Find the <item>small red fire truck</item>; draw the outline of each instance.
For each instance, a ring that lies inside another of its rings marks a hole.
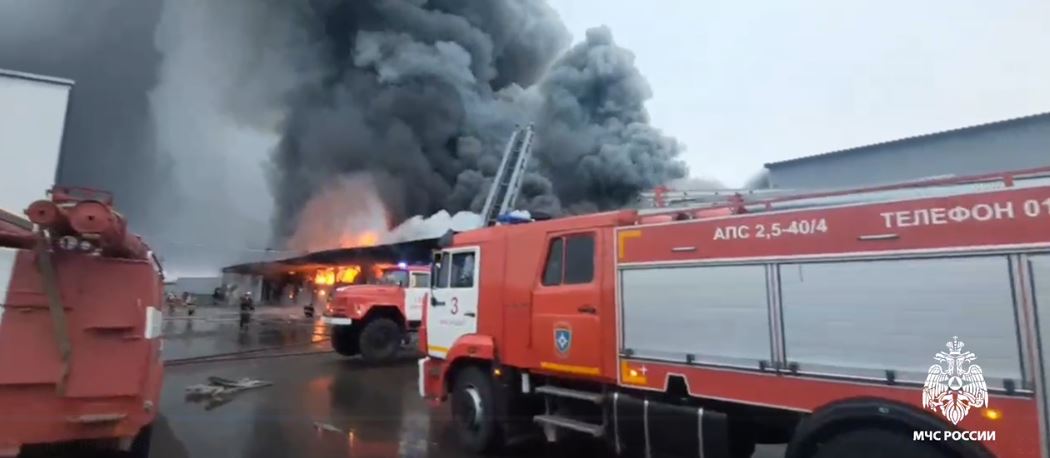
[[[445,236],[434,261],[432,289],[419,342],[427,356],[419,361],[420,394],[435,402],[449,399],[456,430],[465,448],[487,452],[539,430],[552,442],[568,432],[603,438],[616,450],[647,456],[746,457],[758,443],[787,443],[787,457],[1047,457],[1047,384],[1050,300],[1050,168],[1004,174],[932,180],[900,185],[750,201],[740,200],[702,208],[630,210],[486,228]]]
[[[15,456],[23,452],[42,452],[42,456],[61,456],[58,451],[70,445],[92,450],[113,451],[125,456],[147,457],[151,426],[157,412],[163,372],[160,350],[162,275],[159,264],[144,242],[127,228],[126,220],[113,209],[109,194],[85,189],[54,187],[49,200],[37,200],[55,183],[62,156],[62,141],[72,81],[0,70],[0,146],[0,185],[4,186],[0,196],[0,457]]]
[[[429,294],[430,268],[401,264],[394,266],[376,268],[380,271],[373,282],[337,287],[327,302],[322,320],[331,327],[331,341],[333,349],[345,356],[361,355],[368,361],[386,361],[395,357],[409,333],[415,332],[420,327],[423,308]]]

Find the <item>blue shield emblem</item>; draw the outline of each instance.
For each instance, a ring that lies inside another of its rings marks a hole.
[[[571,348],[572,342],[572,331],[569,325],[560,323],[555,325],[554,330],[554,345],[557,352],[560,356],[567,356]]]

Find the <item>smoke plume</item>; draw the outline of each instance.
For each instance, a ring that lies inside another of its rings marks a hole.
[[[176,276],[214,275],[217,267],[267,255],[273,202],[265,176],[270,152],[280,139],[279,122],[284,109],[277,101],[284,86],[298,86],[309,72],[308,65],[293,73],[285,61],[297,58],[266,42],[267,37],[281,43],[280,30],[294,31],[303,28],[266,10],[263,2],[230,2],[93,0],[89,2],[58,0],[0,0],[0,68],[67,78],[75,80],[63,141],[63,158],[58,183],[113,191],[117,208],[163,259],[166,270]],[[257,83],[247,71],[285,76],[289,80],[270,79]],[[277,51],[265,54],[261,42]]]
[[[59,184],[92,187],[113,192],[117,204],[139,232],[156,228],[148,222],[159,221],[167,210],[153,201],[169,184],[171,161],[153,147],[153,135],[146,92],[156,84],[158,64],[161,58],[150,40],[159,14],[159,3],[154,1],[95,0],[90,2],[72,2],[64,0],[0,0],[0,68],[75,80],[63,140],[64,156],[58,178]],[[46,190],[39,189],[41,199]]]
[[[746,189],[770,189],[773,187],[770,179],[770,173],[768,169],[762,169],[746,181],[745,186]]]
[[[643,104],[652,94],[631,53],[615,45],[608,28],[591,29],[583,42],[565,51],[569,36],[556,14],[544,1],[499,0],[482,2],[436,0],[428,1],[332,1],[311,3],[318,22],[315,45],[325,77],[307,82],[292,100],[281,143],[274,156],[273,190],[276,198],[275,226],[278,236],[293,234],[302,220],[301,208],[337,176],[364,172],[373,176],[379,195],[394,222],[439,211],[479,210],[505,144],[515,124],[535,123],[538,138],[518,206],[554,214],[618,208],[632,199],[639,191],[686,174],[684,165],[676,160],[680,146],[651,126]]]
[[[439,225],[476,225],[469,212],[480,208],[514,126],[533,122],[538,136],[518,207],[560,214],[616,208],[630,201],[637,192],[687,174],[677,156],[682,147],[650,125],[644,104],[652,95],[630,52],[616,45],[608,28],[596,28],[575,46],[557,14],[545,0],[166,0],[69,2],[62,0],[16,0],[0,3],[0,67],[76,78],[62,181],[67,184],[92,185],[115,191],[120,209],[155,248],[183,271],[211,268],[264,255],[270,246],[300,250],[342,244],[333,234],[394,228],[381,241],[438,233]]]

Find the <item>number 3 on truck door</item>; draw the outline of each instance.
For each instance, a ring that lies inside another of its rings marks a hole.
[[[480,255],[480,250],[475,246],[445,250],[435,259],[430,307],[427,314],[427,346],[429,355],[443,358],[459,336],[475,333],[477,328],[477,315]]]

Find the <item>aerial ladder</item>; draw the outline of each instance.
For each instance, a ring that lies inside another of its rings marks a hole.
[[[505,150],[499,167],[487,197],[481,214],[485,226],[491,226],[496,224],[500,217],[514,210],[514,206],[519,195],[527,164],[532,152],[532,146],[534,135],[533,125],[518,126],[512,134]]]

